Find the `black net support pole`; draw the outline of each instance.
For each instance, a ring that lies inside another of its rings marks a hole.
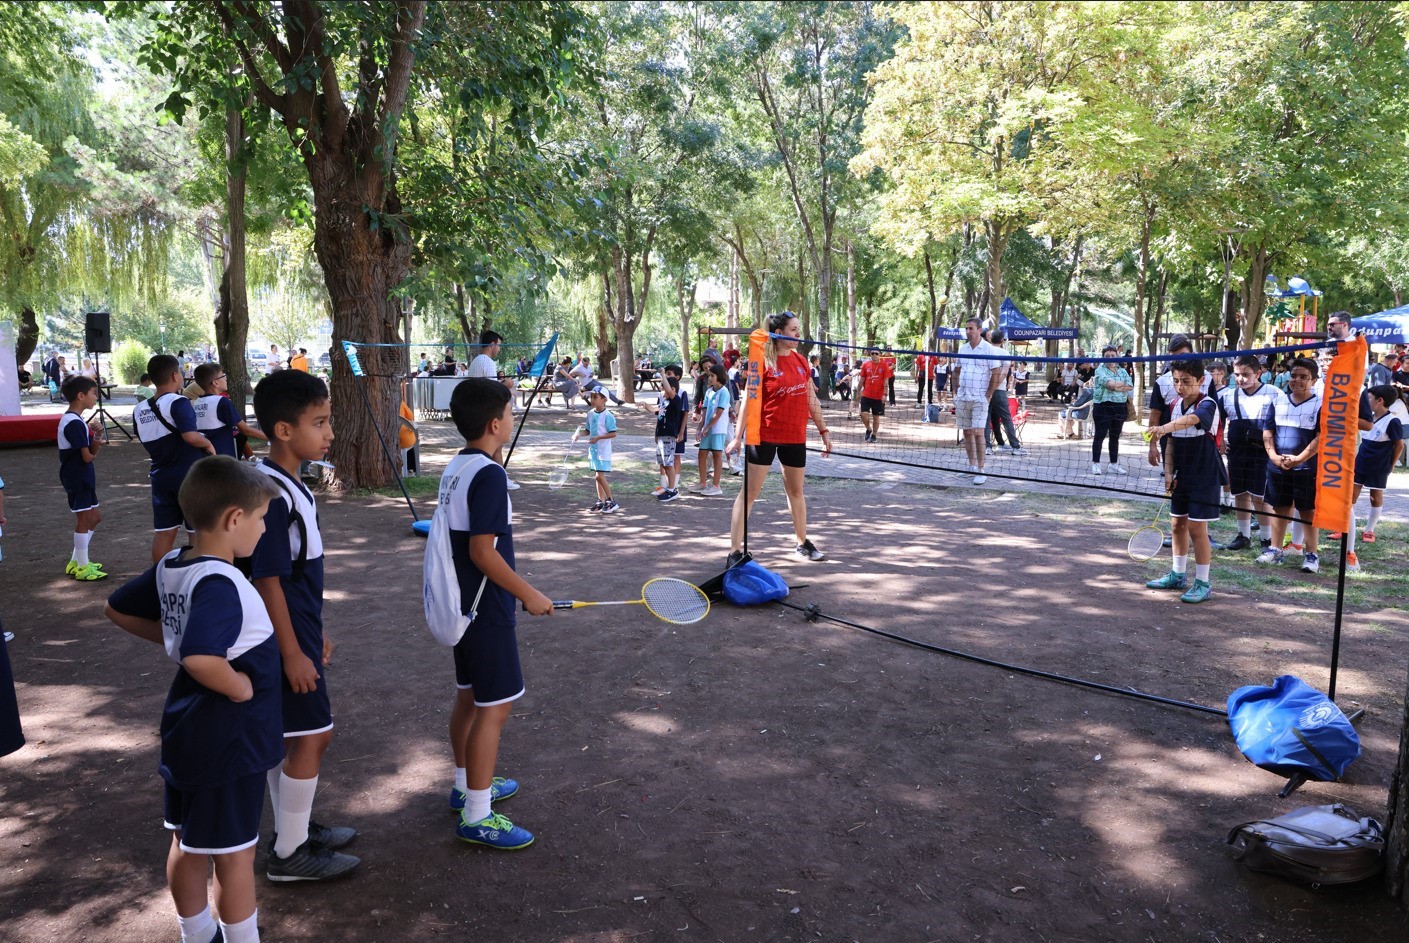
[[[1342,633],[1346,572],[1350,535],[1348,531],[1343,534],[1340,546],[1340,561],[1336,597],[1333,636],[1327,696],[1331,701],[1335,700]],[[1352,506],[1350,529],[1355,527],[1354,511]]]
[[[356,382],[357,387],[361,393],[363,400],[384,455],[388,461],[398,485],[413,517],[413,521],[419,521],[420,519],[403,481],[398,463],[394,460],[377,421],[368,396],[362,382]],[[354,377],[355,381],[362,379]]]
[[[548,370],[552,368],[552,357],[549,356],[543,372],[537,379],[531,392],[523,412],[520,416],[518,424],[502,463],[506,470],[511,458],[525,422],[540,390],[548,379]],[[572,406],[571,402],[565,399],[565,404],[570,413]]]
[[[1223,717],[1227,716],[1226,710],[1151,694],[1031,668],[1004,663],[996,660],[939,646],[825,614],[816,606],[803,606],[781,600],[780,605],[804,613],[809,621],[821,619],[928,651],[1016,673],[1167,706]]]

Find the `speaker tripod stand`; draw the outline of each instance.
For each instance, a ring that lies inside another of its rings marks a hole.
[[[109,425],[113,426],[126,437],[126,441],[131,441],[135,436],[120,421],[107,410],[104,404],[109,398],[108,390],[113,388],[113,384],[104,384],[102,379],[101,364],[101,353],[90,351],[98,379],[98,402],[96,410],[92,418],[97,419],[101,422],[105,439]]]

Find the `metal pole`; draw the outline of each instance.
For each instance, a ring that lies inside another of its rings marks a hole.
[[[364,386],[360,381],[356,384],[362,396],[375,432],[384,454],[392,468],[395,477],[413,517],[413,521],[419,521],[420,519],[399,472],[399,466],[393,459],[382,433],[376,421],[374,412]]]
[[[1335,701],[1339,657],[1341,643],[1347,559],[1348,559],[1349,531],[1342,534],[1340,558],[1340,567],[1338,575],[1332,649],[1328,689],[1328,699]],[[1353,505],[1351,509],[1350,529],[1356,525]]]

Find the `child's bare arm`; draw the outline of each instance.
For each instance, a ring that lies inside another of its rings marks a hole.
[[[224,695],[234,702],[239,703],[250,700],[253,694],[252,683],[247,675],[234,669],[228,660],[216,655],[191,655],[182,659],[182,664],[188,674],[198,682],[211,690]]]
[[[135,636],[157,644],[163,644],[164,640],[160,622],[128,615],[117,611],[110,605],[105,605],[104,613],[109,620],[125,631]]]
[[[279,576],[270,576],[253,579],[254,586],[264,602],[273,626],[283,665],[284,672],[294,693],[310,693],[316,689],[318,677],[317,669],[312,660],[303,654],[295,635]]]
[[[552,601],[516,573],[498,552],[494,544],[495,534],[475,534],[470,537],[470,559],[487,578],[519,599],[529,613],[536,615],[550,615],[553,610]]]
[[[252,426],[247,421],[241,420],[237,425],[238,431],[247,437],[257,438],[261,440],[268,441],[268,436],[259,429]]]

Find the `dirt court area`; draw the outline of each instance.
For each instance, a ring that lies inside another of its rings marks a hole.
[[[328,558],[326,620],[337,646],[329,678],[338,725],[314,813],[323,822],[358,826],[359,872],[329,886],[258,885],[264,940],[479,940],[620,943],[635,941],[1401,941],[1409,924],[1378,886],[1321,894],[1242,870],[1222,841],[1232,825],[1334,800],[1382,817],[1397,742],[1407,663],[1404,610],[1363,608],[1347,613],[1339,703],[1364,708],[1364,754],[1341,784],[1310,784],[1289,800],[1275,798],[1282,781],[1245,762],[1220,718],[1056,684],[924,652],[774,606],[747,610],[720,605],[700,624],[673,628],[638,610],[586,610],[519,622],[527,691],[506,730],[500,767],[524,786],[501,810],[538,836],[531,849],[506,855],[458,843],[446,802],[452,772],[445,732],[453,685],[449,656],[424,630],[418,595],[422,549],[399,497],[355,495],[327,498],[320,507]],[[1331,642],[1330,608],[1265,587],[1230,586],[1199,608],[1142,588],[1162,564],[1133,565],[1122,552],[1129,528],[1092,525],[1102,504],[1007,492],[818,478],[808,482],[813,537],[830,559],[814,565],[795,558],[780,489],[771,481],[753,518],[753,553],[794,585],[793,600],[839,617],[996,659],[1218,707],[1234,688],[1291,672],[1324,689]],[[99,491],[106,517],[93,548],[114,578],[83,586],[61,576],[71,530],[49,449],[0,451],[8,502],[0,598],[29,746],[0,762],[0,937],[11,942],[173,940],[176,929],[164,884],[156,728],[172,667],[157,648],[127,636],[101,618],[105,594],[147,565],[150,533],[144,452],[124,443],[100,454]],[[633,458],[621,476],[623,514],[607,518],[586,514],[592,483],[580,473],[561,491],[545,487],[562,445],[524,445],[512,469],[519,571],[553,598],[632,599],[648,576],[713,577],[724,559],[729,500],[689,498],[665,506],[649,499],[650,469]]]

